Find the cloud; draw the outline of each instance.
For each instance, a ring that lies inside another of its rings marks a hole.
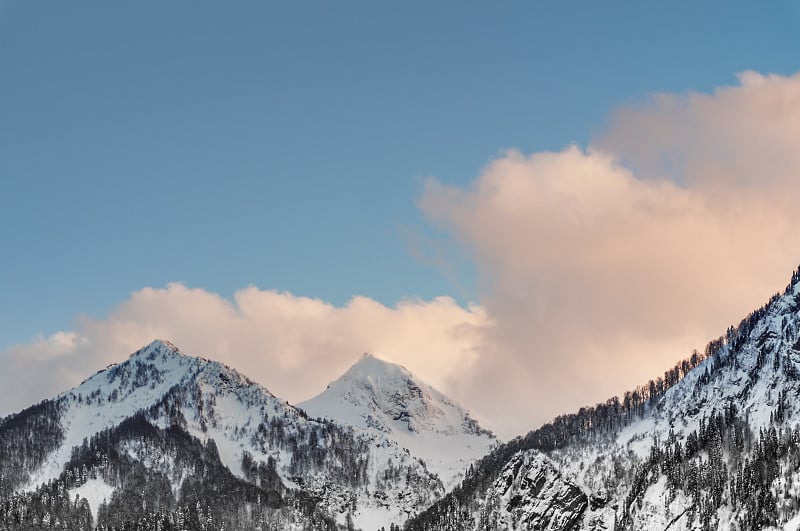
[[[163,289],[142,288],[102,319],[80,318],[73,329],[0,352],[0,415],[72,386],[96,369],[120,360],[155,337],[171,339],[187,353],[221,359],[292,402],[313,396],[367,350],[404,365],[466,406],[506,437],[525,432],[558,414],[601,401],[654,377],[716,336],[781,289],[800,260],[800,212],[793,204],[800,191],[800,77],[765,76],[747,71],[735,86],[721,88],[710,94],[659,94],[640,105],[622,107],[612,114],[608,128],[587,147],[570,146],[560,151],[525,154],[510,150],[490,163],[469,187],[451,186],[429,179],[418,203],[426,218],[449,238],[433,261],[440,266],[454,240],[475,261],[480,305],[461,307],[449,297],[403,301],[390,308],[366,297],[355,297],[341,308],[324,301],[250,287],[237,292],[232,300],[204,290],[173,284]]]
[[[800,260],[800,213],[793,204],[800,193],[800,77],[763,76],[749,71],[739,76],[738,86],[722,88],[711,94],[656,95],[643,105],[625,107],[613,113],[609,129],[584,150],[573,145],[561,151],[525,155],[511,150],[489,164],[470,187],[449,186],[430,179],[418,204],[431,223],[446,230],[474,256],[479,270],[481,302],[495,324],[484,337],[480,357],[459,385],[459,392],[472,389],[469,403],[508,432],[522,432],[564,412],[601,401],[658,375],[672,364],[723,331],[783,287]]]
[[[380,353],[381,357],[403,364],[436,386],[445,387],[477,358],[475,346],[489,320],[479,306],[462,308],[450,297],[439,297],[429,301],[407,300],[390,307],[365,297],[355,297],[341,308],[320,300],[249,287],[238,291],[231,300],[201,289],[191,289],[181,284],[171,284],[163,289],[145,288],[134,293],[102,319],[80,317],[73,331],[60,333],[0,352],[0,415],[10,413],[69,388],[108,364],[122,361],[137,349],[155,338],[170,339],[189,355],[205,356],[227,363],[265,386],[275,394],[294,403],[320,393],[329,381],[337,377],[365,351]]]

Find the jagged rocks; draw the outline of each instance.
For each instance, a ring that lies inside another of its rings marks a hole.
[[[499,497],[501,511],[505,514],[500,518],[506,525],[505,529],[533,529],[545,531],[567,531],[575,528],[588,505],[588,497],[578,486],[563,477],[552,463],[543,455],[534,451],[524,451],[515,455],[506,466],[494,486],[494,495]]]

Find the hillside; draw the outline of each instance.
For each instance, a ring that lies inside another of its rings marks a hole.
[[[766,529],[797,529],[800,524],[800,414],[796,399],[800,392],[800,272],[795,272],[787,289],[708,344],[704,354],[694,353],[661,376],[623,395],[559,418],[498,448],[477,463],[462,483],[437,503],[407,524],[409,530],[504,529],[590,530],[601,529],[739,530]],[[538,489],[519,481],[533,477],[561,485],[561,494],[553,494],[553,489]]]
[[[40,526],[44,520],[86,528],[88,521],[102,529],[126,528],[127,522],[145,520],[179,527],[188,521],[201,528],[334,528],[338,525],[375,529],[401,521],[429,505],[445,492],[441,480],[420,458],[390,438],[329,420],[312,418],[234,370],[218,362],[184,355],[173,344],[156,340],[124,361],[100,371],[73,389],[0,421],[0,497],[0,522]],[[88,502],[75,503],[76,495]]]

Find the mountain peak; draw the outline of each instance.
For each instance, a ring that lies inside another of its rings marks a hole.
[[[258,505],[292,518],[296,500],[316,499],[307,517],[315,520],[289,520],[299,525],[276,525],[280,528],[317,529],[329,527],[328,514],[340,522],[348,516],[363,530],[386,526],[420,510],[444,493],[441,477],[428,466],[428,454],[414,454],[394,439],[336,423],[311,418],[223,363],[181,353],[176,346],[165,340],[154,340],[128,358],[96,373],[77,386],[23,413],[16,421],[0,425],[0,492],[26,492],[45,487],[50,494],[59,480],[71,498],[97,495],[90,508],[96,523],[102,497],[134,496],[135,502],[125,501],[126,507],[142,506],[139,491],[128,491],[126,477],[136,477],[136,485],[158,485],[161,507],[176,507],[184,492],[209,492],[216,500],[220,489],[234,493],[231,503],[247,504],[247,522],[231,528],[252,528],[253,523],[267,521],[255,513],[254,496],[269,502]],[[369,379],[345,382],[355,390],[373,386],[369,396],[381,396],[375,384],[388,375],[400,374],[405,382],[407,370],[370,356],[364,357],[350,376]],[[36,429],[36,460],[24,449],[9,472],[9,441],[32,445],[29,428]],[[73,471],[98,466],[91,473],[73,475]],[[216,514],[228,515],[229,505]],[[38,439],[47,437],[42,450]],[[0,509],[0,528],[5,520]],[[216,519],[211,527],[221,528]],[[460,471],[465,463],[456,462]]]
[[[420,379],[402,365],[382,359],[371,353],[365,353],[340,377],[328,385],[325,392],[299,405],[311,414],[357,425],[365,424],[368,428],[383,432],[390,432],[400,429],[411,433],[434,432],[445,434],[475,430],[482,431],[464,409],[442,393]],[[346,411],[345,419],[340,416]]]
[[[440,392],[418,378],[403,366],[367,354],[362,356],[341,377],[329,384],[324,392],[298,405],[312,416],[324,418],[355,427],[389,439],[410,450],[412,454],[423,457],[429,468],[438,474],[447,487],[458,481],[467,465],[484,454],[497,443],[494,435],[479,426],[466,410]],[[454,445],[460,447],[455,452]]]
[[[373,354],[368,352],[361,355],[358,361],[351,366],[342,376],[340,379],[352,380],[366,382],[375,382],[390,379],[414,379],[413,374],[407,369],[401,365],[377,357]]]
[[[179,355],[183,356],[183,354],[178,347],[168,340],[160,339],[155,339],[147,345],[134,352],[130,357],[146,357],[152,359],[159,354],[166,355],[166,356]]]

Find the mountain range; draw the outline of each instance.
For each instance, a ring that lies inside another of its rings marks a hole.
[[[186,355],[169,342],[156,340],[122,362],[103,369],[72,389],[0,420],[0,529],[267,529],[550,530],[799,530],[800,518],[800,270],[785,289],[707,345],[703,352],[692,352],[662,374],[619,396],[559,417],[513,440],[501,442],[459,405],[402,367],[366,354],[315,398],[293,406],[223,363]]]
[[[431,504],[460,480],[467,466],[499,444],[493,434],[480,426],[465,410],[403,368],[367,354],[321,394],[296,408],[231,368],[215,361],[187,356],[170,342],[156,340],[131,355],[126,361],[107,367],[68,391],[0,421],[0,496],[11,501],[5,517],[17,524],[67,523],[67,528],[121,529],[145,518],[144,530],[166,525],[205,529],[290,529],[381,528],[400,523]],[[56,508],[12,509],[24,499],[52,499],[54,489],[62,498]]]

